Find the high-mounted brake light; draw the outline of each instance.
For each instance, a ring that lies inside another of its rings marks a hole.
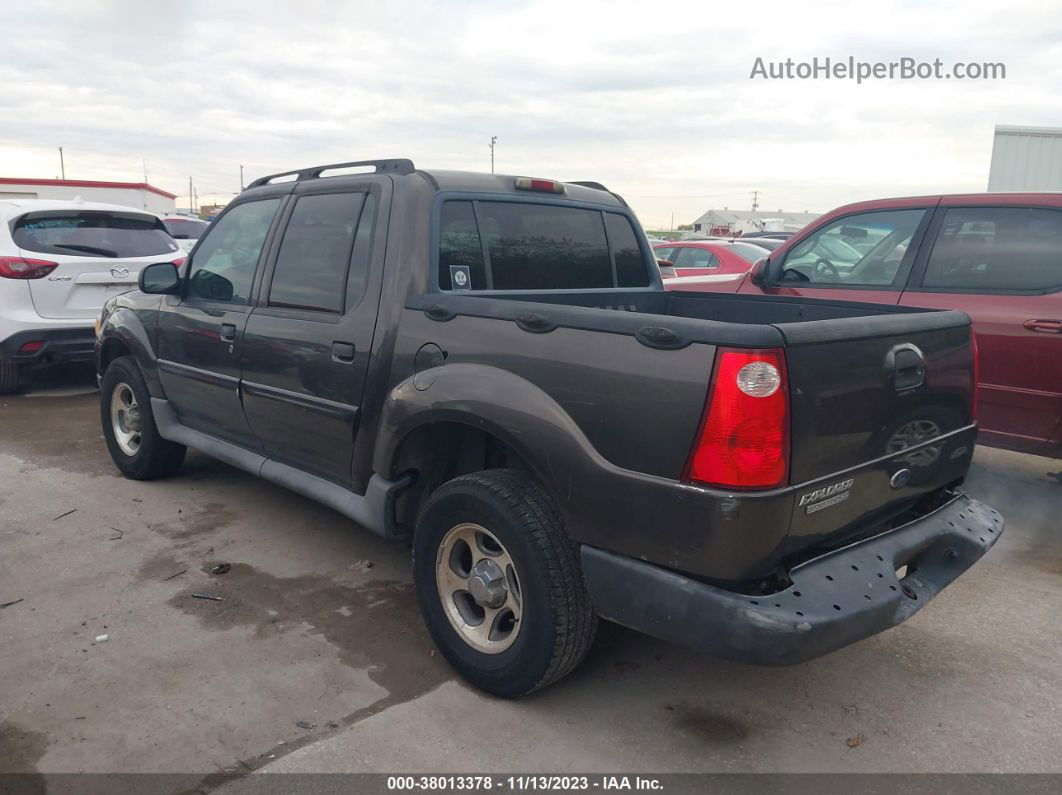
[[[58,263],[49,261],[17,257],[0,257],[0,278],[17,279],[42,279],[58,267]]]
[[[684,473],[684,480],[735,489],[761,489],[782,486],[787,482],[789,449],[789,401],[784,353],[779,349],[757,350],[720,349],[703,420]]]
[[[558,181],[543,179],[523,177],[518,177],[515,181],[515,189],[560,194],[565,192],[564,184]]]

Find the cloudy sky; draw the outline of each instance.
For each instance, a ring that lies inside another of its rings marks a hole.
[[[230,198],[238,189],[240,163],[247,178],[313,164],[373,157],[408,156],[423,167],[488,170],[490,135],[497,135],[497,171],[504,173],[600,181],[626,196],[648,227],[687,222],[710,207],[747,208],[758,190],[762,208],[817,211],[863,197],[985,189],[994,124],[1062,125],[1062,7],[1048,2],[813,2],[523,2],[490,1],[204,2],[85,0],[0,5],[0,176],[55,177],[59,172],[57,146],[64,146],[67,178],[141,180],[184,195],[191,174],[201,201]],[[927,81],[749,80],[755,59],[804,61],[814,57],[871,61],[1004,62],[1005,81]]]

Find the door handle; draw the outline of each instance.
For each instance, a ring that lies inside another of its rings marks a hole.
[[[236,338],[236,326],[233,324],[224,323],[221,324],[220,339],[224,342],[233,342]]]
[[[1062,333],[1062,321],[1058,320],[1036,319],[1026,320],[1023,326],[1028,330],[1036,332],[1053,333]]]
[[[332,360],[342,363],[353,363],[355,356],[355,347],[352,343],[340,342],[333,342],[332,347]]]

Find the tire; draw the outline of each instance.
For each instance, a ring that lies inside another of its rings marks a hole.
[[[577,545],[568,538],[552,498],[528,476],[513,470],[489,470],[454,478],[433,493],[418,516],[413,539],[413,576],[420,608],[432,638],[444,656],[463,677],[486,692],[505,698],[520,697],[550,684],[570,673],[584,658],[596,634],[597,620],[583,578]],[[476,560],[479,566],[490,566],[493,561],[505,561],[504,604],[494,615],[499,631],[489,633],[498,640],[483,637],[488,612],[469,591],[452,591],[452,597],[444,601],[445,585],[458,581]],[[456,614],[464,616],[471,610],[486,614],[474,641],[475,628],[460,629]],[[480,544],[471,557],[463,555],[462,543],[469,544]],[[507,608],[519,615],[513,620],[504,614]],[[491,646],[489,651],[475,644]]]
[[[180,468],[186,453],[186,447],[162,438],[157,429],[150,404],[150,394],[139,368],[132,357],[124,356],[111,361],[100,384],[100,407],[103,432],[112,460],[125,477],[136,480],[149,480],[172,475]],[[115,421],[112,401],[128,398],[125,402],[133,412],[126,410],[122,421]],[[134,442],[128,435],[139,438]]]
[[[20,385],[20,369],[17,363],[3,362],[0,365],[0,395],[13,393],[17,391]]]

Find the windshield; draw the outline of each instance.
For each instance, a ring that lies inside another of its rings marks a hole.
[[[134,258],[170,254],[179,249],[158,218],[138,214],[101,211],[85,211],[28,213],[17,220],[12,233],[15,244],[22,250],[60,255]]]
[[[203,235],[208,227],[207,223],[198,219],[172,218],[167,219],[163,219],[163,224],[171,236],[176,239],[186,239],[197,240]]]

